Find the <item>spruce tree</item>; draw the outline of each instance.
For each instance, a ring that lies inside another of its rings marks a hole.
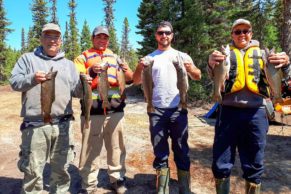
[[[141,57],[142,56],[146,55],[156,49],[155,32],[157,24],[161,19],[159,17],[159,13],[160,1],[144,0],[142,0],[142,1],[138,9],[138,13],[137,15],[139,19],[139,22],[137,26],[136,26],[139,31],[136,33],[141,35],[142,36],[142,40],[137,42],[141,45],[141,47],[142,48],[138,49],[138,53]]]
[[[129,31],[130,33],[129,23],[127,18],[126,16],[123,22],[122,38],[121,43],[121,49],[120,54],[122,58],[125,58],[125,60],[128,60],[130,47],[129,38]]]
[[[70,20],[69,24],[70,32],[70,50],[67,54],[67,55],[70,60],[74,60],[74,58],[78,56],[80,53],[80,48],[78,38],[78,31],[77,27],[76,14],[75,10],[77,5],[75,1],[76,0],[71,0],[69,1],[70,15]]]
[[[85,19],[83,26],[81,34],[80,43],[81,47],[81,51],[84,51],[92,47],[91,34],[89,26],[86,20]]]
[[[31,51],[39,45],[39,42],[42,30],[43,25],[47,23],[48,12],[47,3],[45,0],[33,0],[33,3],[31,7],[32,13],[33,26],[31,30],[30,28],[29,34],[28,45],[28,50]]]
[[[65,54],[67,58],[70,54],[70,32],[68,24],[68,22],[66,22],[64,35],[63,36],[63,49],[65,53]]]
[[[6,78],[4,71],[5,70],[5,66],[7,58],[6,53],[6,48],[5,41],[7,34],[11,32],[12,30],[7,27],[11,24],[10,23],[6,17],[6,13],[3,5],[3,1],[1,0],[0,0],[0,81],[4,81]]]
[[[116,33],[116,31],[114,27],[114,11],[113,6],[116,1],[117,0],[103,0],[105,7],[104,6],[105,18],[105,22],[107,27],[109,31],[110,36],[109,39],[109,47],[114,53],[118,54],[119,52],[119,47],[117,38]]]
[[[21,53],[24,53],[26,50],[26,45],[25,32],[24,28],[22,28],[21,33]]]
[[[57,15],[57,8],[56,3],[57,5],[57,0],[50,0],[51,4],[52,2],[51,11],[51,23],[59,24],[58,18]]]

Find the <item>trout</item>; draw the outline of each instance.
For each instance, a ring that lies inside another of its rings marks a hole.
[[[271,94],[272,100],[274,104],[283,102],[281,91],[282,88],[281,87],[282,82],[283,74],[280,68],[275,68],[275,65],[269,63],[268,60],[268,56],[274,53],[275,52],[273,48],[269,51],[270,50],[266,48],[265,50],[266,56],[266,62],[264,68],[267,80],[271,90]]]
[[[221,103],[222,101],[221,91],[224,91],[225,87],[225,81],[228,77],[229,76],[230,64],[230,49],[228,44],[226,47],[224,47],[222,46],[221,50],[222,54],[226,55],[226,59],[219,63],[219,65],[215,65],[215,66],[213,70],[214,79],[213,77],[214,85],[213,99],[218,102]]]
[[[122,60],[118,60],[117,78],[119,86],[121,99],[124,100],[126,97],[125,90],[126,84],[125,75],[121,66],[121,64],[124,64],[125,62],[125,61],[123,58]]]
[[[109,86],[108,77],[107,68],[108,70],[109,64],[107,63],[102,63],[101,66],[101,72],[98,73],[98,92],[99,96],[102,101],[102,107],[104,110],[104,115],[106,115],[106,108],[110,107],[109,106],[108,95],[108,90]]]
[[[187,59],[183,59],[181,55],[178,52],[177,62],[173,62],[174,66],[175,66],[177,74],[177,87],[179,91],[180,99],[179,108],[186,109],[187,109],[187,93],[189,85],[188,82],[188,77],[184,64],[185,63]]]
[[[89,128],[90,114],[92,103],[92,91],[91,86],[87,81],[87,77],[86,75],[81,73],[80,75],[80,79],[82,84],[83,96],[81,101],[82,105],[82,111],[84,115],[85,119],[85,123],[84,128],[87,129]]]
[[[53,69],[52,67],[50,71],[45,75],[46,79],[45,81],[41,83],[41,113],[43,117],[44,123],[51,123],[52,121],[51,114],[50,116],[51,112],[52,105],[55,99],[55,78],[57,74],[57,71],[52,71]]]
[[[152,73],[152,69],[153,63],[154,61],[148,57],[145,57],[144,60],[144,67],[142,73],[142,85],[145,98],[145,99],[147,103],[147,112],[149,113],[154,112],[153,104],[152,104],[153,86]]]

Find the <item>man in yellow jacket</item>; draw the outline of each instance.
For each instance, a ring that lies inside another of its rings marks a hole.
[[[265,98],[269,97],[269,90],[263,66],[267,62],[274,64],[277,68],[281,68],[285,73],[290,73],[290,67],[289,58],[284,52],[273,54],[267,57],[264,51],[260,49],[258,41],[252,39],[252,26],[250,21],[243,19],[238,19],[233,24],[231,30],[232,41],[230,45],[230,67],[229,76],[225,83],[225,87],[215,128],[215,134],[213,148],[213,157],[212,170],[215,178],[216,186],[216,190],[218,194],[228,194],[230,189],[230,176],[235,160],[236,149],[238,149],[241,165],[243,172],[243,177],[246,181],[246,194],[256,194],[260,193],[261,183],[261,179],[264,169],[264,151],[266,143],[266,138],[269,125],[265,107],[266,103]],[[218,51],[214,51],[209,57],[208,65],[207,69],[210,76],[212,76],[212,71],[214,67],[224,60],[226,56]]]
[[[91,87],[93,103],[91,110],[90,123],[89,128],[84,128],[84,112],[82,112],[81,119],[82,141],[82,145],[79,168],[82,179],[82,190],[78,193],[93,193],[97,186],[98,162],[98,157],[104,142],[107,153],[108,174],[113,188],[117,193],[123,193],[126,191],[125,182],[125,156],[126,154],[123,137],[123,122],[125,102],[123,97],[120,93],[120,87],[117,72],[122,70],[124,73],[126,82],[129,83],[132,79],[132,72],[126,63],[123,61],[109,49],[107,48],[109,44],[109,33],[107,28],[103,26],[98,26],[93,30],[92,39],[93,47],[85,51],[73,61],[80,72],[89,74],[93,79]],[[104,100],[98,92],[98,85],[100,85],[98,77],[99,73],[102,71],[102,64],[108,64],[107,71],[109,87],[108,92],[108,98],[109,104],[106,108],[102,107],[102,103]]]

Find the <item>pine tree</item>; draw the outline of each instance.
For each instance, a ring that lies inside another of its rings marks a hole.
[[[31,8],[32,12],[33,27],[30,30],[30,36],[28,44],[28,50],[31,51],[39,45],[39,42],[42,30],[43,24],[44,26],[47,22],[48,13],[47,2],[44,0],[33,0],[33,3]]]
[[[56,3],[57,5],[57,0],[50,0],[51,4],[52,2],[51,11],[51,23],[59,24],[57,16],[57,8]]]
[[[6,78],[4,71],[5,70],[5,66],[7,58],[6,53],[7,49],[6,48],[5,41],[7,34],[11,32],[12,30],[7,27],[11,24],[10,23],[6,17],[6,13],[4,8],[3,6],[3,2],[4,1],[0,0],[0,81],[4,81]]]
[[[69,24],[70,32],[70,49],[67,55],[70,60],[72,60],[80,54],[80,48],[78,38],[78,31],[77,27],[76,14],[75,10],[77,5],[75,1],[76,0],[71,0],[69,1],[70,15],[70,20]]]
[[[83,26],[81,34],[80,43],[81,47],[81,51],[84,51],[92,47],[91,35],[89,26],[86,20],[85,19]]]
[[[121,51],[120,51],[122,59],[123,58],[125,58],[126,62],[128,60],[130,47],[129,38],[129,31],[130,33],[129,23],[127,18],[126,16],[123,22],[122,40],[121,43]]]
[[[109,39],[109,47],[113,52],[118,54],[119,52],[119,47],[117,38],[116,33],[116,31],[114,27],[114,11],[113,6],[116,1],[117,0],[103,0],[105,7],[104,6],[105,18],[105,22],[107,27],[109,31],[110,36]]]
[[[21,53],[24,53],[26,50],[26,43],[25,36],[25,32],[24,28],[22,28],[21,33]]]

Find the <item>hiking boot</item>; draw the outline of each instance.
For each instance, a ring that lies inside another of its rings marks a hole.
[[[128,190],[127,189],[125,184],[126,180],[125,178],[122,178],[118,180],[112,183],[111,182],[113,190],[118,194],[126,194],[124,193]]]
[[[157,191],[158,194],[169,194],[169,185],[170,173],[170,169],[168,168],[163,168],[156,170],[157,176],[157,181],[156,185]]]
[[[215,179],[216,193],[219,194],[229,194],[230,188],[230,178],[228,177],[229,178]]]
[[[190,172],[188,171],[186,171],[178,169],[178,178],[179,190],[179,194],[191,194],[190,185],[190,179],[191,181]]]
[[[261,187],[261,183],[259,184],[254,183],[246,181],[245,188],[245,193],[248,194],[260,194]]]

